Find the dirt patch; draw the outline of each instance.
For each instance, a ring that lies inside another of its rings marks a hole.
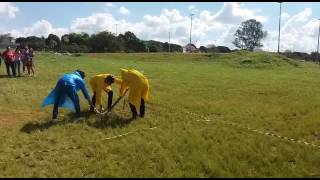
[[[28,122],[37,120],[42,118],[42,119],[47,117],[48,115],[47,113],[43,112],[27,110],[1,110],[0,113],[0,128],[14,126],[22,124]]]

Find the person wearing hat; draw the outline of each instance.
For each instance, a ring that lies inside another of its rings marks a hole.
[[[66,74],[61,77],[58,81],[53,91],[47,96],[43,102],[42,106],[44,107],[49,105],[52,104],[54,105],[52,115],[52,121],[53,123],[57,121],[58,112],[58,108],[61,107],[67,108],[71,111],[76,111],[76,120],[80,120],[84,119],[80,117],[80,106],[79,97],[77,93],[77,91],[81,90],[86,100],[88,101],[89,105],[92,105],[88,91],[86,87],[86,84],[84,80],[85,76],[84,72],[80,70],[76,70],[75,72]]]

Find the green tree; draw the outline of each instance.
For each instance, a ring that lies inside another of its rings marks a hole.
[[[57,51],[59,51],[61,46],[59,45],[61,44],[60,39],[57,35],[51,34],[49,34],[47,38],[45,40],[46,45],[51,49]]]
[[[119,36],[120,40],[124,43],[125,51],[128,52],[146,52],[146,47],[143,41],[142,41],[135,36],[133,32],[128,31],[124,34],[120,34]]]
[[[100,32],[97,34],[93,34],[89,39],[89,45],[91,49],[91,52],[119,52],[121,48],[120,43],[117,39],[112,33],[107,31],[102,31],[104,32]]]
[[[263,31],[262,28],[263,28],[262,24],[254,19],[252,19],[242,22],[240,26],[234,35],[236,36],[235,41],[234,39],[233,44],[237,47],[242,49],[246,49],[252,51],[257,47],[263,47],[262,43],[261,45],[261,40],[267,36],[267,31]]]

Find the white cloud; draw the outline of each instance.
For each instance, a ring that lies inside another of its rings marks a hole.
[[[225,24],[239,24],[243,21],[250,19],[255,19],[260,22],[263,23],[267,21],[267,17],[257,15],[255,14],[261,10],[254,10],[241,8],[239,4],[236,2],[226,2],[221,10],[216,14],[213,17],[214,20],[221,22]]]
[[[121,6],[118,10],[119,13],[124,15],[128,15],[130,12],[128,9],[123,6]]]
[[[45,20],[41,20],[36,22],[29,27],[26,27],[20,30],[16,29],[7,32],[12,33],[15,37],[22,36],[43,36],[47,37],[51,32],[60,36],[66,33],[73,32],[86,32],[90,34],[106,30],[115,33],[116,24],[118,24],[117,29],[117,33],[123,33],[127,31],[131,31],[139,38],[145,40],[156,40],[164,42],[168,42],[168,33],[171,32],[171,43],[177,43],[181,45],[185,45],[189,43],[190,23],[190,17],[186,14],[182,14],[178,9],[164,9],[157,15],[145,14],[139,22],[130,22],[125,19],[117,19],[110,13],[94,13],[89,16],[74,19],[69,26],[65,28],[59,27],[55,27],[49,22]],[[227,46],[232,49],[236,48],[231,42],[235,39],[234,34],[240,23],[248,19],[255,18],[264,24],[269,18],[260,15],[261,10],[246,8],[243,4],[226,2],[219,11],[215,12],[208,10],[204,10],[198,13],[193,17],[192,32],[192,41],[198,47],[202,45],[214,44],[218,46]],[[316,19],[312,18],[312,10],[307,8],[296,14],[289,14],[285,11],[282,15],[281,30],[281,51],[287,50],[305,52],[310,52],[316,50],[319,21]],[[268,30],[268,37],[262,41],[264,50],[273,51],[277,51],[278,32],[276,28],[272,30]],[[196,6],[191,6],[188,8],[194,10]],[[0,7],[0,14],[3,12]]]
[[[289,51],[310,52],[315,51],[317,46],[317,42],[318,28],[319,24],[317,19],[311,17],[312,15],[312,10],[309,8],[305,8],[304,10],[294,15],[290,16],[281,28],[280,41],[280,51],[291,50]],[[270,51],[277,51],[278,43],[278,31],[270,31],[268,37],[263,41],[265,46],[263,49]]]
[[[40,37],[42,36],[46,37],[51,33],[52,33],[61,37],[62,35],[67,33],[69,32],[67,28],[53,28],[52,24],[49,22],[45,20],[41,20],[36,22],[30,27],[28,27],[22,28],[24,29],[20,31],[15,29],[7,32],[11,33],[14,37],[19,37],[24,36],[22,37],[29,36],[36,36]]]
[[[117,27],[117,33],[123,33],[126,31],[131,31],[135,32],[135,26],[139,26],[139,23],[134,24],[130,23],[123,19],[122,20],[118,20],[113,17],[112,14],[108,13],[96,13],[86,17],[82,18],[78,18],[73,21],[72,22],[70,26],[70,31],[72,32],[76,32],[80,33],[81,32],[85,32],[89,34],[96,33],[103,31],[108,31],[114,33],[116,32],[116,24],[118,24]]]
[[[196,9],[197,8],[193,5],[190,5],[188,8],[191,13],[196,13],[200,10]]]
[[[191,5],[187,8],[190,10],[196,9],[195,8],[195,6],[193,5]]]
[[[110,2],[106,2],[105,5],[108,7],[112,7],[113,5],[114,4]]]
[[[16,13],[19,12],[19,8],[12,3],[8,2],[0,2],[0,16],[8,16],[10,18],[14,18],[16,17]]]
[[[112,14],[106,13],[95,13],[88,17],[82,18],[78,18],[73,21],[70,26],[70,30],[73,32],[86,32],[90,34],[95,33],[101,31],[107,30],[111,31],[110,30],[115,23],[116,25],[116,21],[113,17]]]
[[[290,16],[291,15],[286,12],[282,12],[281,15],[281,19],[284,20],[289,18]]]

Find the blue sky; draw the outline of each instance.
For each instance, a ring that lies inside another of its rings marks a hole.
[[[190,24],[190,20],[188,16],[191,12],[195,14],[193,28],[193,41],[197,46],[212,44],[223,45],[234,48],[232,44],[233,34],[241,22],[250,18],[254,18],[260,21],[269,34],[264,41],[264,50],[276,51],[275,45],[277,38],[279,7],[279,3],[273,2],[240,2],[236,3],[228,2],[227,3],[221,2],[114,2],[110,3],[102,2],[20,2],[10,3],[0,2],[0,20],[7,25],[0,27],[0,33],[10,32],[13,36],[28,36],[32,35],[41,36],[46,36],[50,33],[61,35],[65,33],[87,31],[85,32],[92,33],[104,30],[115,32],[115,24],[118,24],[118,32],[121,33],[127,30],[133,31],[140,39],[151,39],[163,41],[167,41],[168,31],[172,33],[172,42],[183,45],[188,42]],[[316,19],[320,18],[320,3],[316,2],[283,2],[282,7],[283,16],[281,21],[282,27],[281,31],[282,37],[281,48],[285,50],[313,51],[315,41],[318,23]],[[301,39],[305,42],[307,46],[301,44]]]

